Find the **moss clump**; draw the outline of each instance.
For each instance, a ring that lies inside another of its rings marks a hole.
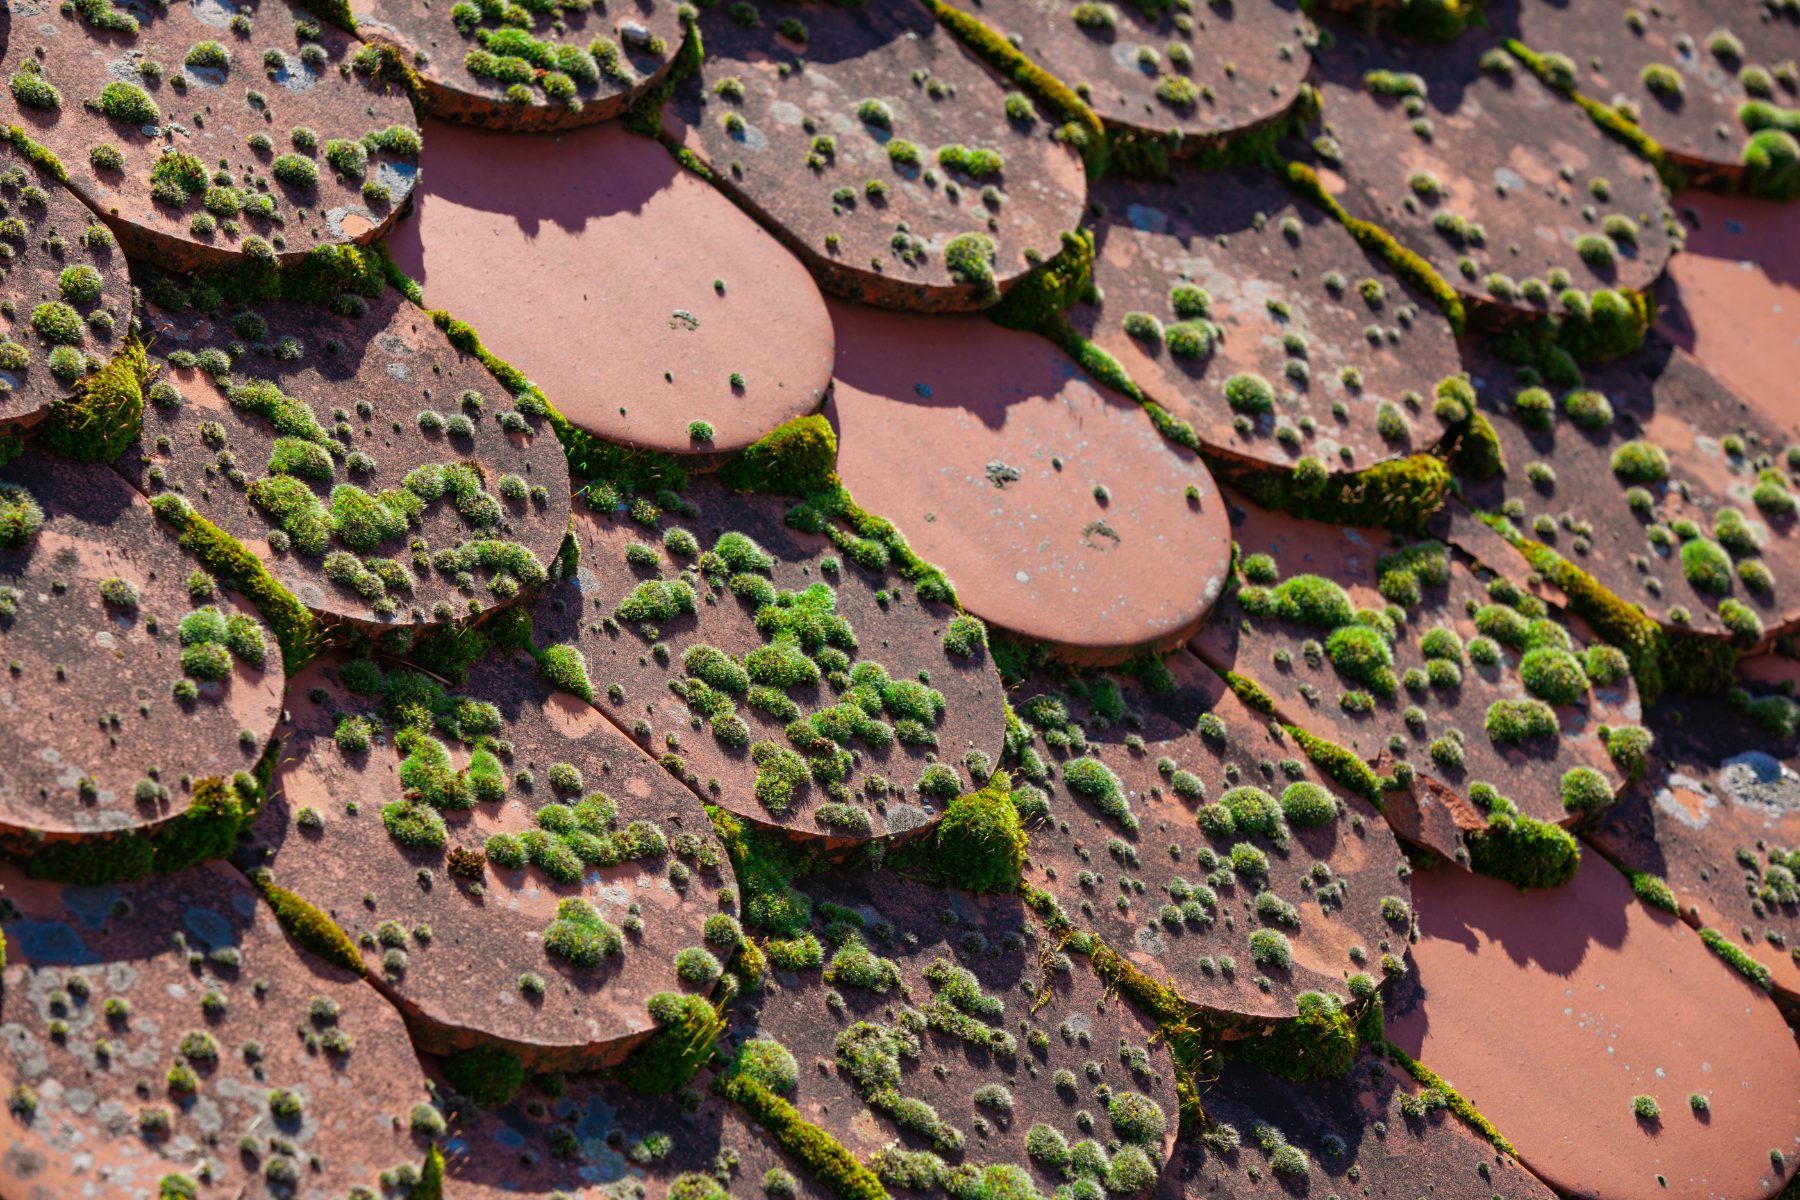
[[[712,1004],[699,994],[658,993],[648,998],[647,1007],[658,1031],[632,1054],[617,1072],[618,1078],[633,1090],[649,1095],[670,1095],[687,1085],[697,1071],[713,1059],[716,1041],[724,1028],[724,1021]]]
[[[1010,781],[1006,772],[996,772],[981,789],[952,799],[928,842],[929,849],[906,854],[905,861],[926,867],[949,884],[977,893],[1014,890],[1018,886],[1028,841],[1012,799]]]
[[[719,471],[719,480],[735,490],[802,497],[837,486],[835,463],[837,448],[835,434],[824,417],[816,414],[790,421],[751,445]]]
[[[135,336],[128,338],[105,367],[78,380],[70,397],[53,402],[41,436],[44,447],[58,456],[83,461],[114,461],[138,437],[143,407],[143,388],[152,374],[143,345]]]
[[[262,562],[234,539],[199,516],[184,500],[170,492],[152,499],[152,508],[158,515],[181,531],[180,544],[197,555],[203,567],[222,583],[250,599],[269,624],[283,653],[284,669],[291,678],[319,651],[324,634],[318,621],[295,597],[268,573]]]
[[[1337,802],[1326,789],[1315,783],[1303,780],[1290,783],[1282,794],[1280,802],[1282,815],[1290,825],[1300,828],[1312,828],[1326,824],[1338,815]]]
[[[1684,577],[1697,591],[1718,595],[1728,594],[1732,587],[1733,572],[1731,556],[1717,543],[1704,537],[1696,537],[1683,544],[1680,553]]]
[[[806,927],[811,915],[811,899],[791,885],[793,878],[808,866],[803,856],[788,843],[772,834],[750,828],[720,808],[707,806],[715,834],[726,849],[742,892],[744,924],[782,938],[792,938]]]
[[[359,975],[365,973],[362,959],[350,937],[326,914],[298,895],[280,888],[266,868],[251,873],[250,880],[273,909],[284,930],[301,945],[327,961]]]
[[[945,244],[944,261],[954,280],[974,288],[978,299],[985,300],[998,296],[994,273],[996,248],[992,238],[985,234],[972,232],[958,235]]]
[[[1349,623],[1334,630],[1326,641],[1326,654],[1340,674],[1346,679],[1363,684],[1378,696],[1391,697],[1397,690],[1398,684],[1392,669],[1394,659],[1386,638],[1371,626]]]
[[[116,81],[106,85],[93,105],[111,119],[133,127],[160,123],[160,109],[148,93],[138,85]]]
[[[1134,830],[1137,826],[1137,819],[1131,810],[1129,801],[1122,783],[1110,767],[1097,758],[1081,757],[1068,762],[1063,768],[1063,781],[1071,792],[1087,799],[1126,830]]]
[[[1778,201],[1789,201],[1800,197],[1800,144],[1791,133],[1780,129],[1763,129],[1754,133],[1744,145],[1741,158],[1744,169],[1744,189],[1751,194]]]
[[[1523,815],[1496,813],[1490,817],[1487,828],[1470,834],[1467,842],[1472,868],[1478,872],[1512,883],[1524,890],[1562,886],[1572,878],[1580,859],[1579,843],[1561,827]]]
[[[585,658],[577,646],[560,644],[548,647],[537,657],[540,667],[553,686],[591,702],[594,696]]]
[[[1575,814],[1592,814],[1611,805],[1614,799],[1612,788],[1603,775],[1593,768],[1583,766],[1572,768],[1565,772],[1560,783],[1560,794],[1565,810]]]
[[[444,1061],[445,1078],[453,1089],[479,1107],[494,1108],[504,1105],[515,1095],[526,1080],[527,1072],[519,1059],[509,1051],[496,1047],[484,1046],[457,1052]]]
[[[0,547],[15,548],[25,544],[41,530],[45,517],[42,507],[26,489],[16,484],[0,483]]]
[[[842,1200],[887,1200],[887,1193],[879,1178],[825,1130],[804,1120],[792,1105],[744,1071],[734,1071],[719,1076],[713,1087],[722,1096],[743,1108],[780,1146],[806,1166],[813,1176]]]
[[[1233,1044],[1235,1055],[1270,1073],[1286,1079],[1307,1082],[1342,1077],[1353,1065],[1358,1045],[1355,1022],[1339,997],[1328,993],[1304,992],[1295,998],[1298,1015],[1294,1020],[1277,1025],[1269,1034]]]
[[[1673,915],[1679,915],[1679,906],[1673,891],[1663,879],[1645,872],[1628,871],[1626,873],[1634,893],[1647,904]]]
[[[1588,677],[1580,661],[1567,651],[1551,646],[1538,646],[1526,652],[1521,663],[1521,678],[1527,690],[1533,695],[1551,704],[1573,704],[1586,696],[1588,689]]]

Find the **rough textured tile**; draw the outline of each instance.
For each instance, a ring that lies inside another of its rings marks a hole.
[[[1387,813],[1401,836],[1447,855],[1459,855],[1460,831],[1482,828],[1486,822],[1469,789],[1477,782],[1491,784],[1529,817],[1557,824],[1575,820],[1560,796],[1562,779],[1573,769],[1597,770],[1611,792],[1625,781],[1597,733],[1599,725],[1635,724],[1639,717],[1637,694],[1629,675],[1596,684],[1578,664],[1567,677],[1576,692],[1571,699],[1535,694],[1524,686],[1524,655],[1549,647],[1550,666],[1566,667],[1587,648],[1534,599],[1449,555],[1442,543],[1405,543],[1372,530],[1322,526],[1246,506],[1235,532],[1241,550],[1240,571],[1257,572],[1250,556],[1268,555],[1280,580],[1259,584],[1250,576],[1191,645],[1213,667],[1247,676],[1267,690],[1283,717],[1354,752],[1389,774],[1404,762],[1417,775],[1410,789],[1386,794]],[[1531,707],[1544,731],[1498,741],[1487,727],[1497,712],[1522,703]],[[1352,609],[1380,623],[1396,608],[1401,616],[1385,656],[1373,645],[1358,653]],[[1479,637],[1494,654],[1490,663],[1476,662],[1470,645]],[[1335,586],[1293,583],[1291,600],[1281,589],[1306,576]]]
[[[1117,358],[1147,395],[1193,427],[1205,446],[1231,458],[1289,467],[1308,454],[1334,469],[1357,468],[1428,448],[1440,433],[1427,415],[1436,383],[1460,370],[1456,344],[1448,323],[1429,299],[1409,288],[1386,266],[1362,250],[1343,227],[1258,168],[1220,174],[1186,174],[1165,185],[1110,180],[1095,188],[1092,199],[1106,214],[1096,227],[1096,303],[1078,304],[1069,315],[1076,328]]]
[[[280,650],[252,606],[230,592],[194,595],[188,582],[200,565],[130,487],[103,464],[74,464],[31,454],[0,470],[0,506],[34,505],[43,515],[41,530],[21,544],[0,546],[0,656],[9,668],[0,681],[0,725],[11,748],[0,782],[0,824],[10,832],[90,833],[155,825],[187,810],[194,800],[193,783],[252,769],[280,715],[284,680]]]
[[[162,7],[93,7],[108,29],[74,9],[15,13],[9,70],[21,72],[30,46],[43,46],[40,80],[60,92],[59,105],[15,105],[24,131],[58,155],[69,172],[70,186],[109,224],[128,253],[180,271],[244,262],[253,236],[284,261],[296,261],[318,245],[370,242],[390,224],[413,188],[418,159],[409,147],[357,146],[367,136],[397,128],[417,146],[417,128],[404,89],[350,69],[355,39],[279,0],[268,0],[253,9],[189,0]],[[186,171],[172,171],[168,151],[189,156]],[[170,176],[162,190],[155,187],[154,168]],[[311,131],[310,139],[293,139],[295,128]]]
[[[840,434],[839,472],[860,502],[900,523],[923,556],[946,569],[970,610],[1007,629],[1056,643],[1067,655],[1091,661],[1120,661],[1143,647],[1173,645],[1195,628],[1216,599],[1229,556],[1224,510],[1216,486],[1197,456],[1164,440],[1137,405],[1097,386],[1051,343],[979,320],[897,316],[839,305],[832,308],[841,340],[834,399],[828,411]],[[1185,564],[1179,573],[1160,569],[1177,555]]]
[[[838,846],[920,830],[932,823],[947,798],[970,789],[970,761],[993,763],[1001,752],[1003,690],[982,638],[964,655],[945,646],[954,609],[919,596],[877,543],[846,539],[844,548],[782,522],[791,500],[733,493],[711,482],[697,482],[683,495],[691,512],[666,512],[656,526],[639,525],[626,514],[577,509],[574,525],[583,550],[577,575],[552,587],[532,613],[539,636],[578,647],[586,659],[598,708],[705,797],[750,822]],[[636,601],[659,579],[672,595],[685,594],[684,610],[666,618],[632,618]],[[955,791],[916,790],[936,756],[938,780],[953,772]],[[774,787],[787,768],[795,772],[791,788]],[[846,730],[847,704],[856,706],[854,734]],[[823,731],[840,730],[841,744]]]
[[[1643,130],[1679,162],[1712,177],[1736,178],[1740,173],[1743,150],[1753,128],[1739,115],[1745,103],[1754,99],[1777,109],[1795,105],[1795,86],[1777,82],[1773,68],[1800,53],[1800,21],[1769,6],[1725,0],[1688,0],[1646,8],[1613,1],[1581,6],[1554,0],[1506,0],[1490,18],[1540,54],[1560,53],[1574,62],[1574,87],[1600,103],[1626,107]]]
[[[1800,844],[1800,772],[1793,737],[1779,738],[1714,698],[1666,700],[1652,715],[1659,741],[1646,776],[1631,787],[1589,839],[1623,869],[1654,875],[1669,884],[1684,921],[1716,930],[1765,967],[1783,998],[1800,998],[1800,963],[1792,952],[1800,943],[1800,910],[1797,906],[1790,849]]]
[[[1265,124],[1286,114],[1308,72],[1309,57],[1301,42],[1310,28],[1297,0],[1255,0],[1227,5],[1192,6],[1189,11],[1149,13],[1131,3],[1098,6],[1112,11],[1109,20],[1094,16],[1079,20],[1073,6],[1033,4],[1026,0],[984,0],[965,6],[1051,74],[1080,91],[1091,107],[1110,124],[1148,133],[1177,133],[1201,146]]]
[[[425,183],[389,242],[400,268],[423,285],[426,305],[445,308],[480,331],[485,347],[529,376],[572,423],[626,445],[686,455],[736,452],[784,422],[817,409],[830,383],[834,337],[824,302],[803,266],[726,198],[684,169],[658,144],[611,126],[545,140],[431,124]],[[710,437],[693,437],[689,426],[700,420],[713,427]],[[571,171],[571,161],[595,164],[593,170]]]
[[[435,6],[404,0],[357,0],[351,5],[360,37],[397,46],[423,82],[427,104],[434,114],[476,125],[535,131],[565,129],[616,117],[666,77],[677,59],[685,33],[675,0],[633,0],[613,6],[552,3],[527,10],[523,25],[502,19],[503,5],[494,4],[490,15],[477,6],[465,15],[455,6]]]
[[[397,729],[344,687],[342,659],[321,659],[297,677],[283,760],[244,861],[270,866],[277,883],[331,914],[359,944],[372,981],[402,1010],[423,1048],[442,1053],[482,1043],[505,1045],[534,1067],[570,1070],[616,1062],[652,1030],[645,999],[656,992],[687,990],[674,967],[678,951],[703,944],[702,926],[734,879],[697,800],[615,731],[586,703],[545,683],[529,660],[498,653],[478,666],[452,699],[496,706],[499,719],[446,704],[429,737],[461,782],[459,800],[435,800],[433,783],[408,779]],[[550,950],[553,923],[569,916],[566,905],[599,920],[591,963]],[[514,867],[503,864],[492,836],[542,833],[568,883],[534,856]],[[378,739],[367,750],[345,749],[337,736],[345,715],[370,721]],[[441,838],[406,842],[391,832],[404,819],[430,823],[440,804]],[[483,754],[501,798],[482,799]],[[612,819],[571,808],[596,795]],[[528,972],[544,986],[536,997],[520,986]],[[631,826],[649,821],[661,837]],[[404,748],[422,759],[434,750]]]
[[[1159,1183],[1156,1200],[1177,1200],[1200,1195],[1229,1200],[1316,1194],[1321,1187],[1331,1193],[1401,1198],[1427,1194],[1463,1200],[1548,1200],[1554,1194],[1512,1159],[1498,1153],[1399,1067],[1365,1051],[1345,1078],[1304,1085],[1280,1081],[1242,1064],[1228,1063],[1202,1102],[1212,1123],[1201,1144],[1181,1149]],[[1404,1112],[1402,1103],[1426,1105],[1421,1116]],[[1285,1144],[1300,1152],[1301,1158],[1280,1149]]]
[[[704,11],[699,26],[708,54],[702,70],[679,86],[664,114],[666,136],[701,156],[722,186],[783,235],[831,292],[882,305],[935,311],[982,307],[1031,268],[1028,251],[1049,258],[1081,214],[1086,177],[1075,150],[1054,140],[1052,122],[1028,107],[1010,117],[1006,89],[936,24],[917,0],[851,7],[813,3],[790,10],[719,6]],[[946,146],[998,156],[952,167],[941,159]]]
[[[1342,26],[1335,26],[1336,48],[1319,62],[1319,82],[1334,150],[1323,162],[1335,176],[1325,181],[1352,215],[1380,223],[1429,262],[1467,298],[1490,308],[1498,321],[1564,307],[1556,297],[1563,287],[1644,289],[1662,272],[1672,250],[1662,217],[1669,207],[1653,169],[1599,129],[1573,102],[1551,91],[1517,63],[1509,73],[1483,70],[1479,63],[1490,50],[1511,64],[1493,38],[1471,33],[1444,47],[1372,42]],[[1520,285],[1533,278],[1547,286],[1547,299],[1493,294],[1487,280],[1497,273]],[[1611,265],[1592,266],[1579,252],[1582,237],[1607,238],[1613,243]],[[1442,213],[1482,227],[1479,243],[1436,227]],[[1607,235],[1602,226],[1608,216],[1622,216],[1636,225],[1635,242]],[[1369,71],[1391,73],[1380,95],[1366,83]],[[1416,119],[1430,122],[1428,136],[1413,131]],[[1594,196],[1595,180],[1604,180],[1605,201]],[[1458,267],[1465,257],[1475,266],[1472,277]],[[1416,95],[1391,94],[1396,86]]]
[[[1689,190],[1679,204],[1688,233],[1683,253],[1672,258],[1664,287],[1659,288],[1657,330],[1665,338],[1689,352],[1766,419],[1782,426],[1798,441],[1800,421],[1791,397],[1794,366],[1800,359],[1800,330],[1793,329],[1791,314],[1800,310],[1800,234],[1793,230],[1789,205]]]
[[[0,202],[5,208],[6,224],[0,228],[0,261],[5,263],[0,363],[0,428],[25,427],[40,420],[52,402],[69,394],[90,359],[104,362],[117,348],[129,318],[131,285],[124,258],[112,237],[71,192],[9,143],[0,143]]]
[[[1524,894],[1499,881],[1438,869],[1414,876],[1422,937],[1412,948],[1417,989],[1395,996],[1387,1036],[1449,1082],[1513,1142],[1526,1166],[1558,1191],[1634,1197],[1771,1196],[1791,1171],[1800,1143],[1800,1056],[1780,1015],[1764,994],[1719,962],[1692,932],[1671,917],[1636,901],[1620,873],[1590,853],[1567,889]],[[1653,1096],[1662,1113],[1655,1121],[1634,1116],[1633,1098]],[[1769,1150],[1784,1151],[1786,1166],[1772,1168]],[[1705,1112],[1689,1108],[1694,1093],[1707,1098]]]
[[[1506,466],[1503,476],[1465,483],[1465,497],[1476,509],[1508,515],[1521,534],[1549,546],[1663,625],[1754,643],[1800,622],[1800,540],[1795,520],[1794,463],[1784,456],[1795,430],[1767,420],[1686,353],[1653,337],[1642,351],[1608,366],[1586,369],[1579,388],[1540,383],[1527,390],[1512,367],[1481,354],[1472,360],[1483,409],[1500,439]],[[1639,473],[1638,461],[1657,469]]]
[[[1159,1169],[1172,1149],[1176,1126],[1174,1068],[1151,1023],[1122,998],[1110,995],[1082,958],[1061,957],[1015,896],[969,897],[889,875],[808,880],[813,898],[851,911],[832,910],[819,931],[831,942],[823,970],[777,975],[781,985],[744,1013],[733,1032],[740,1039],[774,1040],[791,1052],[799,1069],[792,1101],[803,1117],[820,1125],[891,1181],[897,1151],[935,1153],[951,1165],[1016,1165],[1046,1194],[1069,1176],[1027,1154],[1027,1132],[1040,1123],[1052,1127],[1068,1144],[1124,1142],[1119,1158],[1142,1157]],[[875,1064],[883,1044],[917,1048],[897,1051],[897,1097],[930,1105],[939,1121],[936,1129],[905,1128],[884,1110],[866,1103],[852,1072]],[[1141,1104],[1132,1094],[1150,1100],[1142,1124],[1121,1124],[1111,1118]]]
[[[588,1077],[570,1077],[565,1094],[549,1098],[528,1088],[503,1109],[465,1114],[446,1143],[447,1191],[461,1200],[493,1200],[525,1194],[546,1195],[558,1188],[575,1197],[588,1188],[619,1190],[641,1188],[648,1200],[662,1200],[685,1175],[706,1175],[735,1196],[789,1195],[804,1200],[822,1200],[833,1195],[782,1150],[738,1107],[710,1093],[711,1071],[704,1071],[685,1089],[699,1100],[691,1113],[677,1099],[646,1096]],[[768,1188],[783,1172],[794,1184],[790,1193]]]
[[[1300,991],[1345,991],[1347,977],[1366,972],[1364,984],[1375,986],[1387,938],[1402,947],[1410,919],[1408,865],[1376,809],[1325,780],[1292,742],[1271,738],[1268,720],[1246,709],[1219,677],[1190,654],[1178,653],[1169,662],[1176,691],[1159,697],[1103,676],[1062,689],[1034,680],[1015,693],[1014,709],[1034,735],[1033,756],[1055,763],[1061,778],[1053,783],[1047,771],[1022,768],[1014,789],[1034,777],[1048,792],[1046,816],[1027,822],[1032,840],[1026,882],[1053,894],[1076,927],[1093,933],[1194,1005],[1230,1016],[1292,1018]],[[1264,951],[1251,940],[1266,929],[1280,938]],[[1071,723],[1083,731],[1080,743],[1052,748],[1071,736]],[[1245,820],[1224,823],[1223,812],[1240,812]],[[1106,811],[1123,798],[1119,816]]]
[[[411,1132],[411,1113],[429,1098],[399,1015],[361,980],[293,945],[238,873],[217,862],[162,880],[89,889],[30,880],[12,866],[0,868],[6,948],[0,1073],[8,1090],[7,1143],[0,1170],[8,1195],[26,1200],[85,1195],[157,1200],[173,1175],[194,1183],[205,1167],[212,1179],[198,1191],[258,1198],[296,1195],[291,1179],[309,1195],[344,1195],[355,1185],[379,1191],[381,1173],[421,1163],[428,1143]]]
[[[263,558],[272,574],[312,610],[368,626],[441,622],[504,603],[542,577],[565,532],[569,487],[565,458],[543,417],[514,410],[505,388],[472,357],[455,349],[426,314],[388,288],[358,317],[339,317],[313,306],[276,302],[233,318],[150,309],[147,318],[163,373],[149,391],[141,443],[116,464],[149,495],[177,488],[198,511]],[[324,511],[344,486],[423,500],[419,512],[334,526],[328,513],[308,540],[293,517],[277,522],[272,512],[308,512],[303,496],[257,502],[278,474],[310,491]],[[406,479],[417,469],[469,463],[480,477],[464,496]],[[268,385],[312,411],[274,417]],[[178,354],[222,356],[233,343],[251,344],[239,358],[179,365]],[[289,549],[274,551],[269,535],[280,527],[289,535]]]

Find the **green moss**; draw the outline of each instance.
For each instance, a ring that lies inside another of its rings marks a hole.
[[[1316,736],[1294,725],[1284,725],[1285,730],[1301,747],[1314,764],[1330,778],[1348,790],[1368,800],[1378,808],[1382,807],[1382,784],[1379,776],[1355,753],[1325,739]]]
[[[1744,190],[1750,194],[1778,201],[1790,201],[1800,197],[1800,142],[1788,131],[1773,128],[1756,131],[1746,142],[1740,155],[1744,170]]]
[[[1289,162],[1285,169],[1286,181],[1301,195],[1324,209],[1351,233],[1358,244],[1381,259],[1400,276],[1432,298],[1459,335],[1467,325],[1464,305],[1455,291],[1424,258],[1405,248],[1385,230],[1375,224],[1352,217],[1323,186],[1312,169],[1302,164]]]
[[[1563,828],[1527,816],[1496,813],[1490,817],[1487,828],[1471,833],[1467,840],[1471,867],[1476,871],[1514,884],[1523,890],[1557,887],[1567,883],[1579,865],[1580,849],[1576,840]]]
[[[453,1053],[443,1061],[445,1078],[453,1089],[480,1108],[495,1108],[505,1105],[526,1082],[527,1072],[517,1056],[499,1047],[483,1046]]]
[[[835,466],[837,447],[835,434],[824,417],[816,414],[790,421],[749,446],[719,471],[719,480],[735,490],[803,497],[837,485]]]
[[[814,1178],[842,1200],[888,1200],[880,1180],[849,1151],[821,1128],[803,1119],[791,1104],[742,1071],[720,1075],[713,1086],[720,1095],[738,1105],[769,1134],[776,1143],[807,1167]]]
[[[1450,1085],[1423,1064],[1413,1059],[1389,1040],[1385,1045],[1386,1053],[1424,1087],[1435,1089],[1447,1099],[1450,1110],[1501,1152],[1511,1157],[1516,1157],[1516,1152],[1511,1144],[1490,1122]]]
[[[1673,915],[1679,915],[1679,906],[1673,891],[1663,879],[1650,873],[1627,870],[1625,873],[1635,894],[1646,903]]]
[[[160,123],[161,113],[156,103],[144,89],[136,84],[114,81],[106,85],[93,105],[111,119],[126,125],[140,126]]]
[[[1611,805],[1614,799],[1612,787],[1601,773],[1589,767],[1579,766],[1570,769],[1563,774],[1560,784],[1560,794],[1565,811],[1579,815],[1595,813]]]
[[[265,869],[251,872],[250,880],[273,909],[284,930],[302,946],[335,965],[360,975],[364,973],[363,961],[350,937],[326,914],[303,898],[276,885],[271,874]]]
[[[1717,543],[1703,537],[1696,537],[1682,544],[1680,555],[1684,576],[1697,591],[1717,595],[1728,594],[1732,587],[1733,572],[1731,556]]]
[[[1713,928],[1702,928],[1698,933],[1705,944],[1735,969],[1757,986],[1766,991],[1772,989],[1772,976],[1768,968],[1759,962],[1724,934]]]
[[[951,799],[932,834],[888,859],[892,865],[904,869],[925,871],[950,885],[976,893],[1014,890],[1018,886],[1028,841],[1013,802],[1009,777],[1005,772],[996,772],[981,789]]]
[[[1305,1082],[1336,1078],[1346,1075],[1353,1065],[1359,1043],[1354,1019],[1336,995],[1308,991],[1296,996],[1297,1018],[1276,1024],[1266,1035],[1245,1039],[1232,1045],[1232,1054],[1275,1076]]]
[[[78,380],[70,397],[53,402],[40,436],[43,446],[53,454],[82,461],[113,461],[138,437],[143,405],[143,388],[151,373],[143,345],[134,335],[126,340],[105,367]]]
[[[805,855],[782,837],[746,825],[722,809],[710,805],[706,807],[715,832],[731,860],[742,896],[745,926],[789,939],[805,929],[811,915],[811,899],[792,886],[792,880],[810,867]]]
[[[687,1085],[698,1071],[714,1058],[716,1040],[723,1031],[725,1022],[713,1005],[701,995],[660,993],[649,998],[649,1010],[658,1027],[656,1033],[633,1052],[616,1074],[631,1089],[647,1095],[671,1095]]]
[[[1596,363],[1610,361],[1634,352],[1642,345],[1654,315],[1650,301],[1645,295],[1625,289],[1600,289],[1588,297],[1586,306],[1571,307],[1551,321],[1556,343],[1579,363]]]

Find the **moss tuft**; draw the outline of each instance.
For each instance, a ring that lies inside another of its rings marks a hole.
[[[453,1089],[479,1107],[492,1108],[503,1106],[515,1095],[526,1080],[526,1071],[520,1060],[510,1052],[498,1047],[482,1046],[457,1052],[444,1060],[444,1076]]]
[[[660,993],[649,998],[650,1013],[659,1026],[655,1034],[636,1049],[618,1071],[619,1079],[634,1090],[647,1095],[670,1095],[686,1086],[693,1076],[715,1056],[715,1043],[725,1027],[723,1018],[705,997],[691,994]]]
[[[1015,890],[1019,884],[1028,841],[1011,794],[1009,775],[997,771],[981,789],[952,799],[930,837],[890,858],[893,866],[924,870],[953,886],[977,893]]]
[[[1557,887],[1567,883],[1579,865],[1580,849],[1576,839],[1561,827],[1523,815],[1497,813],[1492,816],[1486,829],[1476,831],[1469,836],[1470,865],[1476,871],[1514,884],[1523,890]]]
[[[1447,1099],[1450,1110],[1489,1141],[1499,1152],[1516,1158],[1516,1152],[1510,1142],[1490,1122],[1450,1085],[1427,1067],[1413,1059],[1389,1040],[1385,1045],[1386,1053],[1424,1087],[1435,1089]]]
[[[152,372],[142,343],[135,336],[128,338],[105,367],[82,378],[74,385],[73,396],[53,402],[41,436],[43,446],[53,454],[81,461],[114,461],[138,437],[143,406],[143,388]]]
[[[365,972],[362,959],[350,937],[325,913],[303,898],[276,885],[271,874],[265,869],[250,873],[251,882],[271,906],[284,930],[302,946],[329,962],[360,975]]]
[[[835,434],[825,417],[815,414],[789,421],[748,447],[719,471],[719,480],[734,490],[803,497],[837,485],[835,466],[837,447]]]
[[[1233,1054],[1269,1073],[1285,1079],[1307,1082],[1343,1077],[1353,1065],[1358,1046],[1355,1018],[1345,1009],[1340,998],[1327,993],[1303,992],[1296,997],[1297,1018],[1276,1025],[1267,1035],[1234,1043]]]
[[[166,502],[151,504],[156,514],[180,530],[180,543],[198,557],[202,566],[223,584],[248,598],[270,626],[282,651],[285,671],[290,678],[317,654],[323,642],[323,630],[317,618],[265,569],[263,562],[223,531],[195,513],[181,498],[168,493]]]

